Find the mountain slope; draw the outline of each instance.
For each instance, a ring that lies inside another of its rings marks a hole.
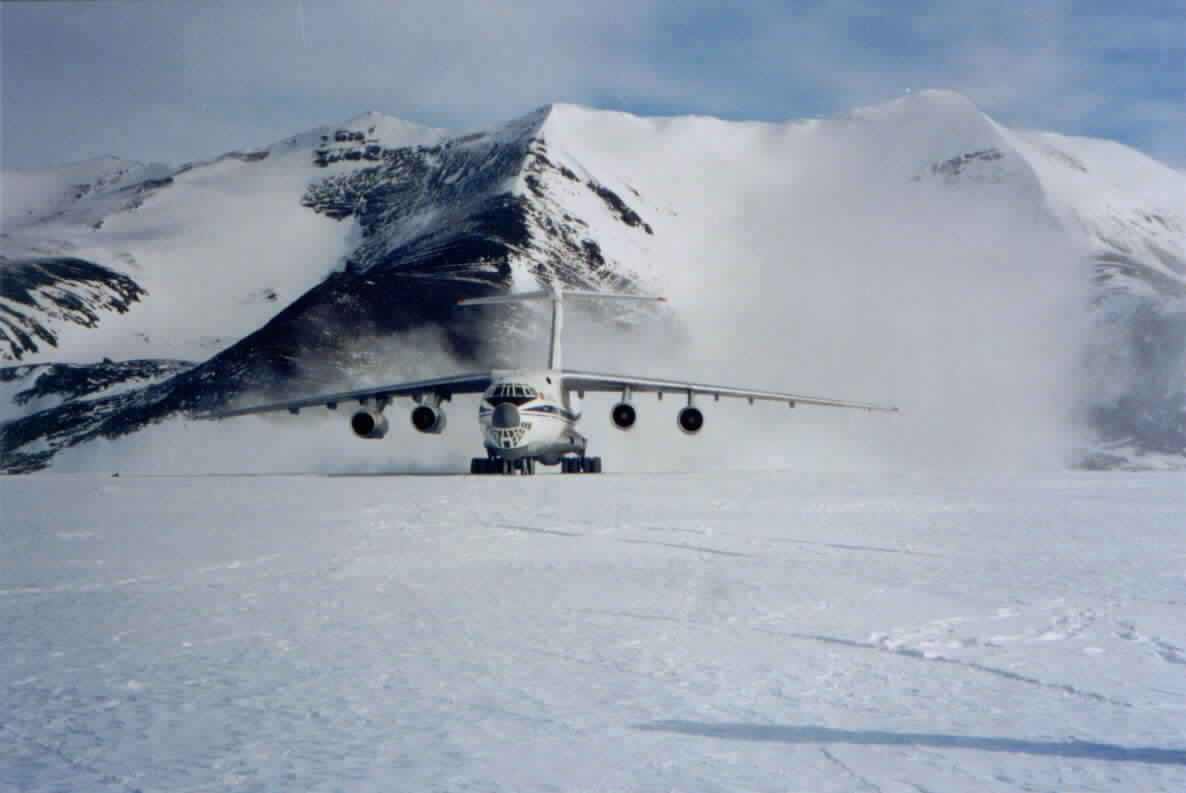
[[[349,130],[389,150],[438,139],[442,133],[376,114],[366,114],[336,127],[319,128],[254,152],[231,152],[212,161],[172,168],[108,159],[69,166],[52,173],[4,171],[0,176],[6,207],[0,233],[0,324],[6,313],[13,321],[0,325],[0,359],[31,363],[55,361],[88,362],[100,354],[118,358],[149,357],[204,359],[250,333],[341,265],[352,244],[350,226],[306,211],[297,200],[306,187],[329,173],[348,173],[368,162],[360,157],[317,168],[313,154],[322,137]],[[44,267],[44,262],[65,257],[85,262],[90,271],[106,274],[106,283],[132,281],[136,299],[113,307],[103,294],[84,300],[85,316],[65,314],[55,306],[57,288],[76,293],[87,280],[63,275],[29,295],[18,294],[14,270]],[[326,144],[343,152],[365,148],[365,144]]]
[[[1084,402],[1098,445],[1084,462],[1092,466],[1139,465],[1162,467],[1181,465],[1186,454],[1186,176],[1123,145],[1045,133],[1020,134],[1018,147],[1033,162],[1049,204],[1069,234],[1078,239],[1093,270],[1093,325],[1083,359]]]
[[[260,328],[209,361],[167,383],[80,405],[66,405],[9,424],[3,435],[9,468],[23,470],[43,465],[56,449],[94,438],[124,434],[183,409],[216,405],[245,390],[265,388],[302,376],[307,388],[341,382],[346,372],[381,372],[384,339],[401,331],[448,324],[458,297],[511,287],[515,269],[543,255],[548,263],[530,267],[533,274],[561,274],[572,284],[623,287],[628,279],[611,274],[597,258],[595,242],[583,247],[574,242],[573,231],[561,232],[523,195],[531,170],[537,171],[538,126],[548,114],[541,111],[491,134],[470,135],[435,146],[417,146],[386,152],[380,164],[328,174],[292,203],[311,217],[331,217],[362,239],[341,270],[331,274]],[[470,323],[455,324],[444,339],[450,352],[463,357],[496,359],[498,353]],[[557,249],[584,257],[588,271],[566,259]]]
[[[156,356],[207,361],[150,387],[23,417],[0,430],[4,465],[13,470],[47,465],[57,450],[98,437],[118,437],[183,411],[249,398],[520,360],[539,351],[530,313],[452,311],[458,297],[555,281],[592,288],[661,291],[672,299],[676,315],[596,314],[571,336],[586,365],[665,373],[898,401],[908,410],[903,421],[852,429],[842,419],[822,418],[797,429],[798,449],[789,451],[742,418],[738,431],[758,455],[796,465],[873,458],[893,464],[1066,464],[1072,452],[1092,466],[1170,465],[1186,451],[1183,404],[1186,178],[1122,145],[1002,128],[959,94],[925,92],[833,120],[764,125],[697,117],[651,119],[557,104],[491,130],[452,137],[370,117],[277,144],[251,162],[235,157],[181,171],[140,206],[104,216],[98,230],[68,224],[21,226],[3,244],[35,246],[52,231],[64,240],[94,239],[99,262],[113,263],[113,242],[141,245],[146,262],[135,281],[147,293],[122,316],[103,315],[96,328],[64,334],[59,355],[45,350],[25,360],[127,358],[142,345]],[[372,125],[409,145],[368,143]],[[127,345],[136,328],[152,327],[153,339]],[[199,265],[194,252],[209,250],[223,260]]]

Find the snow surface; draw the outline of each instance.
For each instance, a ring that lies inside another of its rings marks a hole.
[[[987,478],[782,474],[498,478],[448,477],[109,477],[52,475],[0,478],[0,791],[374,790],[379,791],[1178,791],[1186,789],[1186,521],[1181,474],[1084,474]]]
[[[8,231],[62,217],[80,202],[87,204],[94,203],[94,197],[133,186],[146,180],[167,176],[173,170],[162,164],[145,164],[110,156],[85,160],[53,168],[0,170],[0,229]]]

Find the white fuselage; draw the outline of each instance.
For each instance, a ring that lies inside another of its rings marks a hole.
[[[546,465],[555,465],[564,454],[584,454],[587,440],[574,429],[580,418],[579,400],[569,397],[562,386],[561,372],[554,370],[515,370],[495,373],[494,381],[482,396],[479,409],[479,419],[485,447],[492,456],[506,459],[537,458]]]

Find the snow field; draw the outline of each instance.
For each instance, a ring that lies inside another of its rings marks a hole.
[[[1186,783],[1186,630],[1180,614],[1186,579],[1181,475],[1064,474],[1032,477],[933,478],[780,473],[487,479],[451,476],[161,477],[38,476],[1,478],[0,587],[0,790],[255,790],[1052,791],[1181,790]]]

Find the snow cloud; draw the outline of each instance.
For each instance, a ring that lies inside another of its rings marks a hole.
[[[646,113],[702,113],[767,120],[834,114],[924,87],[957,89],[1007,123],[1118,138],[1178,165],[1186,164],[1181,128],[1186,77],[1186,3],[1168,0],[1121,8],[1109,3],[1036,0],[1011,13],[983,0],[947,3],[912,0],[891,7],[862,0],[748,4],[742,12],[706,2],[528,0],[511,4],[426,0],[329,4],[303,0],[239,3],[6,3],[0,6],[4,167],[44,165],[108,153],[174,162],[270,142],[297,131],[373,109],[436,126],[483,126],[552,101],[568,101]]]

